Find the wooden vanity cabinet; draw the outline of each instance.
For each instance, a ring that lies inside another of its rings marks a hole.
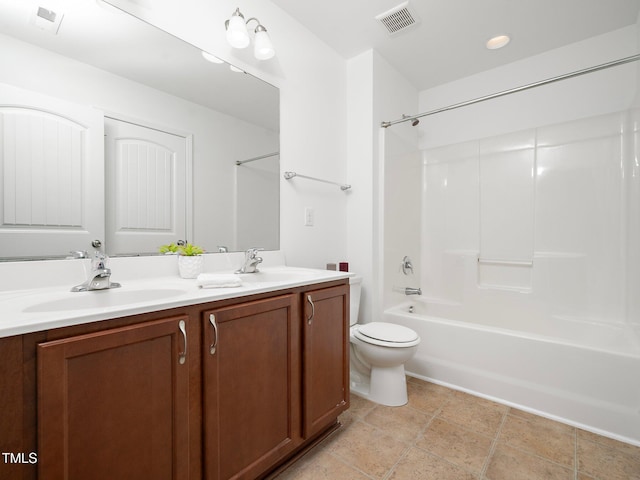
[[[21,388],[13,375],[3,383],[15,386],[15,403],[36,404],[37,418],[24,418],[22,439],[18,439],[18,422],[1,421],[15,430],[16,439],[3,439],[3,444],[35,444],[37,423],[37,467],[39,480],[134,479],[200,480],[257,479],[272,474],[336,427],[338,414],[348,407],[349,286],[345,280],[184,307],[29,334],[37,362],[29,360],[28,352],[19,353],[20,342],[3,342],[17,347],[11,365],[5,365],[6,372],[23,372]]]
[[[300,431],[301,408],[300,403],[300,322],[299,295],[290,294],[204,312],[203,378],[204,408],[204,476],[207,480],[238,478],[255,479],[293,452],[302,442]]]
[[[188,364],[185,360],[188,346],[184,332],[188,318],[178,316],[42,343],[37,347],[38,389],[38,462],[40,479],[99,480],[152,478],[156,480],[188,478],[189,394]]]
[[[337,417],[340,413],[349,408],[349,285],[305,291],[303,295],[304,308],[303,329],[303,409],[304,413],[303,434],[305,438],[310,438],[327,428]]]

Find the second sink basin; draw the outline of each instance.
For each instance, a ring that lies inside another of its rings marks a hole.
[[[238,274],[244,283],[286,283],[302,281],[313,277],[317,277],[323,272],[316,270],[308,270],[293,268],[289,268],[285,269],[275,269],[271,270],[265,269],[254,273]]]

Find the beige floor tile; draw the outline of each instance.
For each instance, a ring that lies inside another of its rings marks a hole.
[[[508,409],[508,407],[480,398],[459,392],[454,392],[442,408],[438,416],[442,418],[482,434],[493,437],[496,433]]]
[[[484,399],[417,379],[408,378],[409,405],[401,407],[383,407],[355,395],[351,395],[351,408],[338,419],[344,425],[279,476],[277,480],[313,480],[317,479],[356,480],[472,480],[640,480],[640,448],[588,432]],[[492,441],[496,441],[495,450],[487,461]],[[479,475],[486,466],[485,475]]]
[[[546,428],[555,430],[566,433],[574,434],[577,429],[575,427],[537,415],[514,408],[509,408],[508,415],[520,418],[534,424],[542,426]]]
[[[390,475],[389,480],[477,480],[477,476],[465,470],[427,452],[413,447],[398,463]]]
[[[291,469],[278,476],[278,480],[370,480],[370,478],[352,467],[334,455],[327,453],[322,453],[306,464],[302,467],[297,469]]]
[[[468,430],[458,425],[450,423],[440,419],[435,419],[416,443],[417,447],[428,451],[453,463],[479,474],[483,467],[491,448],[492,438]]]
[[[613,448],[604,443],[598,443],[579,437],[577,450],[578,454],[578,471],[584,474],[605,480],[640,480],[640,456],[630,454],[626,451],[622,449]]]
[[[407,383],[408,397],[408,405],[416,409],[429,414],[434,414],[444,405],[451,395],[451,390],[442,386],[415,379]]]
[[[579,440],[582,439],[591,441],[611,447],[616,449],[621,450],[631,455],[640,457],[640,447],[626,443],[583,430],[577,428],[578,438]]]
[[[355,394],[350,394],[350,406],[348,410],[352,415],[358,418],[362,418],[372,411],[377,405],[377,404]]]
[[[334,442],[329,445],[328,450],[350,465],[370,476],[380,479],[384,477],[407,449],[408,445],[382,430],[361,421],[353,422]]]
[[[574,469],[559,465],[550,461],[519,450],[504,446],[499,445],[491,457],[486,473],[486,480],[574,480]]]
[[[366,422],[380,429],[406,443],[411,443],[415,441],[420,433],[424,430],[432,417],[410,407],[390,407],[379,405],[364,418]]]
[[[570,431],[537,419],[525,419],[508,414],[498,437],[499,443],[503,443],[512,447],[524,450],[557,463],[572,467],[574,463],[575,453],[575,434]]]
[[[487,407],[492,407],[506,414],[510,409],[510,407],[500,403],[484,398],[467,393],[463,391],[451,390],[451,396],[468,402],[480,405]]]

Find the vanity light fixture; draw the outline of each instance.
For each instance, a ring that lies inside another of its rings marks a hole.
[[[226,35],[227,41],[232,47],[240,49],[245,48],[252,42],[247,27],[252,20],[258,24],[254,30],[254,56],[260,60],[266,60],[272,58],[275,54],[275,50],[266,29],[257,18],[253,17],[245,21],[244,18],[238,7],[229,20],[225,21]]]
[[[486,48],[492,50],[499,49],[507,45],[510,41],[510,36],[502,34],[504,35],[498,35],[491,38],[486,42]]]

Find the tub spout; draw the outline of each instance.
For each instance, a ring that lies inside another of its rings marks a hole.
[[[421,288],[417,287],[419,288],[406,287],[404,292],[406,296],[407,295],[422,295],[422,293]]]

